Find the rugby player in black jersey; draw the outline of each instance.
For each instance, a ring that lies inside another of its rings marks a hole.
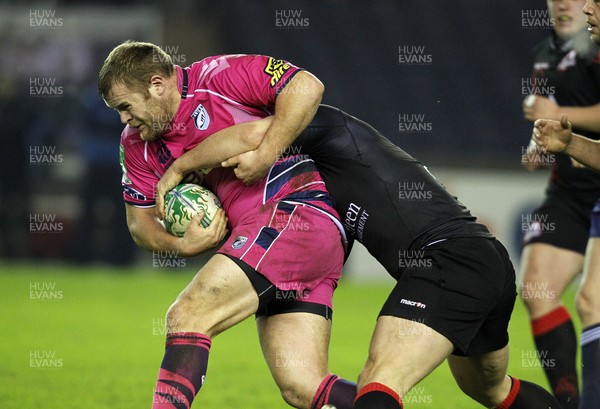
[[[563,154],[549,155],[532,144],[529,154],[524,157],[524,165],[529,168],[552,166],[552,171],[544,202],[526,218],[531,221],[525,233],[521,270],[523,274],[521,296],[529,314],[533,334],[541,365],[544,369],[552,390],[564,409],[575,409],[579,407],[579,395],[576,364],[577,338],[572,320],[561,299],[566,288],[584,268],[584,256],[589,250],[590,214],[600,194],[600,174],[582,167]],[[552,35],[534,48],[532,55],[531,93],[536,95],[523,108],[525,118],[531,121],[542,118],[559,120],[562,114],[567,114],[574,128],[594,140],[600,138],[600,48],[590,40],[582,10],[586,0],[548,2],[549,15],[554,21]]]
[[[598,295],[600,291],[600,252],[600,200],[594,207],[591,217],[591,226],[586,251],[583,276],[580,285],[576,300],[578,314],[581,320],[582,328],[581,341],[582,385],[580,409],[592,409],[596,408],[600,399],[600,299]],[[600,172],[600,141],[592,139],[573,133],[572,125],[569,121],[569,117],[565,113],[560,121],[549,119],[539,119],[535,121],[532,136],[533,141],[547,151],[565,153],[586,166]],[[591,38],[595,43],[600,44],[600,0],[587,0],[583,9]]]
[[[506,250],[470,212],[441,186],[424,166],[367,124],[335,108],[321,105],[310,124],[293,143],[314,160],[330,191],[349,236],[362,242],[397,281],[379,316],[371,343],[368,360],[359,378],[355,408],[402,408],[401,399],[410,389],[446,359],[458,384],[465,393],[486,407],[513,408],[560,408],[552,395],[539,386],[507,376],[508,352],[508,324],[516,296],[515,274]],[[272,160],[273,152],[284,155],[291,141],[262,140],[261,136],[269,126],[270,117],[235,127],[248,127],[247,132],[234,132],[246,137],[228,139],[214,135],[176,160],[157,185],[157,209],[162,208],[162,196],[192,169],[219,166],[235,166],[236,176],[248,183],[254,182]]]

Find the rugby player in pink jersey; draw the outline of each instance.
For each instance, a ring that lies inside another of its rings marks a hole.
[[[136,243],[145,249],[177,251],[180,256],[193,256],[216,246],[226,234],[227,215],[232,235],[196,275],[168,310],[166,351],[158,377],[153,408],[189,408],[204,381],[212,338],[251,315],[256,314],[259,337],[265,358],[286,402],[295,407],[319,409],[329,403],[339,409],[352,408],[356,386],[328,372],[327,359],[331,327],[332,295],[340,276],[344,257],[344,230],[323,182],[312,160],[306,156],[298,155],[279,158],[275,150],[265,178],[250,186],[239,181],[232,169],[222,168],[197,170],[188,175],[188,180],[201,182],[218,195],[226,211],[218,213],[208,229],[200,228],[198,216],[181,239],[168,234],[157,216],[155,197],[156,184],[176,158],[195,147],[212,134],[248,133],[254,125],[237,125],[274,114],[268,133],[273,133],[273,141],[297,136],[311,120],[321,99],[323,86],[315,77],[287,62],[264,56],[240,55],[211,57],[184,68],[175,65],[160,48],[148,43],[127,42],[116,47],[109,55],[99,73],[99,89],[108,106],[117,110],[125,127],[121,139],[122,182],[128,227]],[[305,359],[305,366],[276,364],[280,351],[292,351]]]

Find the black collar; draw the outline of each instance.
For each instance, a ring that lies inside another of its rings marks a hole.
[[[186,70],[187,69],[182,69],[182,73],[183,77],[182,82],[182,87],[181,98],[184,99],[187,97],[188,89],[188,74]]]

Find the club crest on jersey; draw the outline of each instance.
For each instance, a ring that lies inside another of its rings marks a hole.
[[[210,124],[210,118],[207,111],[203,105],[200,103],[191,116],[194,120],[195,125],[197,129],[202,131],[207,129]]]
[[[245,244],[247,242],[248,238],[244,236],[237,236],[233,243],[232,244],[232,248],[234,249],[238,249],[242,248]]]

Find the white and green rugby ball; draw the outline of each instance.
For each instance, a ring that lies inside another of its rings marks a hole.
[[[193,217],[201,211],[205,212],[200,224],[205,228],[209,226],[215,216],[218,209],[222,207],[221,202],[214,193],[202,186],[195,184],[185,183],[179,185],[170,191],[165,196],[165,217],[164,222],[166,230],[171,234],[181,238],[187,229]]]

